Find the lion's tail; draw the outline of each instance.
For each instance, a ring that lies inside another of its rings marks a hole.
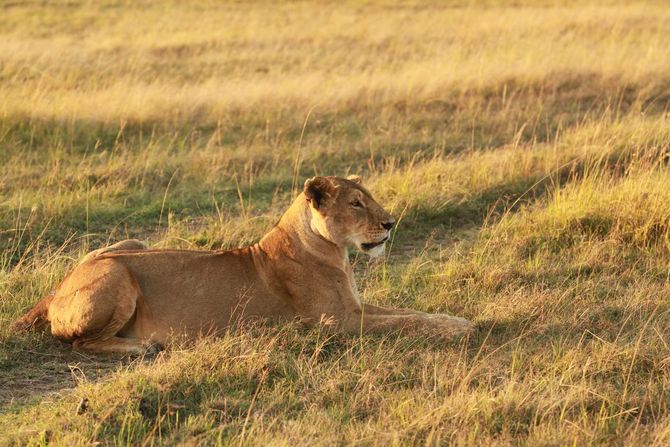
[[[50,304],[54,298],[55,293],[51,292],[34,305],[33,308],[24,315],[12,323],[11,328],[12,332],[23,332],[34,328],[37,329],[43,329],[48,323],[48,309]]]

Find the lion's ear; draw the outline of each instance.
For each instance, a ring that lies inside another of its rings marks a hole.
[[[346,179],[351,181],[355,183],[360,185],[362,183],[362,179],[360,176],[356,175],[349,175]]]
[[[336,190],[335,186],[328,178],[318,176],[306,180],[304,187],[304,192],[305,196],[315,209],[321,209],[335,197]]]

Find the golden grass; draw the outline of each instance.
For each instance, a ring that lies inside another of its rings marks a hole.
[[[9,445],[316,444],[408,445],[665,445],[669,442],[670,306],[669,115],[670,10],[661,2],[484,1],[331,3],[109,2],[0,3],[0,441]],[[91,358],[74,352],[44,334],[11,335],[7,324],[54,286],[87,250],[127,237],[140,237],[157,247],[211,248],[234,247],[259,240],[290,202],[293,187],[309,175],[362,173],[366,184],[399,221],[387,259],[374,265],[352,252],[364,301],[454,313],[477,322],[475,335],[452,343],[396,337],[345,337],[295,326],[234,328],[221,339],[176,345],[154,361]],[[75,411],[81,397],[89,398],[91,409],[82,416]]]
[[[670,66],[670,39],[666,31],[670,13],[664,6],[645,3],[604,7],[455,8],[430,5],[343,7],[336,3],[275,5],[267,8],[261,5],[153,3],[102,4],[83,7],[45,7],[36,12],[29,7],[7,7],[8,31],[0,44],[3,65],[0,114],[26,116],[36,119],[85,120],[108,123],[129,122],[181,122],[195,119],[215,122],[232,109],[258,113],[258,109],[281,110],[297,106],[327,108],[356,104],[360,107],[381,101],[423,101],[439,99],[457,92],[496,87],[505,83],[540,85],[560,84],[563,79],[594,78],[617,89],[629,85],[652,90],[658,82],[666,82]]]

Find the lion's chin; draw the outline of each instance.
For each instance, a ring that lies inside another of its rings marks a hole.
[[[366,254],[371,258],[376,258],[380,256],[384,253],[385,249],[385,241],[378,244],[361,244],[359,249]]]
[[[367,254],[372,258],[375,258],[379,256],[384,253],[385,248],[385,244],[388,239],[388,235],[381,240],[377,242],[360,243],[358,248],[362,251]]]
[[[376,258],[380,256],[384,253],[385,249],[385,243],[378,245],[364,252],[369,255],[370,258]]]

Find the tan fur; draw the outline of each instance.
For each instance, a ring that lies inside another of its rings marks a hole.
[[[352,245],[371,254],[381,253],[393,223],[392,218],[360,183],[360,178],[315,177],[306,181],[305,188],[273,229],[255,245],[230,251],[147,250],[140,241],[128,240],[90,253],[60,284],[53,295],[46,298],[14,325],[24,329],[40,319],[50,321],[52,334],[60,339],[72,342],[75,348],[99,352],[141,353],[154,343],[165,343],[172,333],[194,336],[217,333],[239,319],[291,320],[297,318],[308,323],[329,319],[341,330],[349,333],[399,331],[410,333],[450,336],[468,331],[472,325],[466,320],[441,314],[428,314],[407,309],[388,309],[360,303],[346,249]]]

